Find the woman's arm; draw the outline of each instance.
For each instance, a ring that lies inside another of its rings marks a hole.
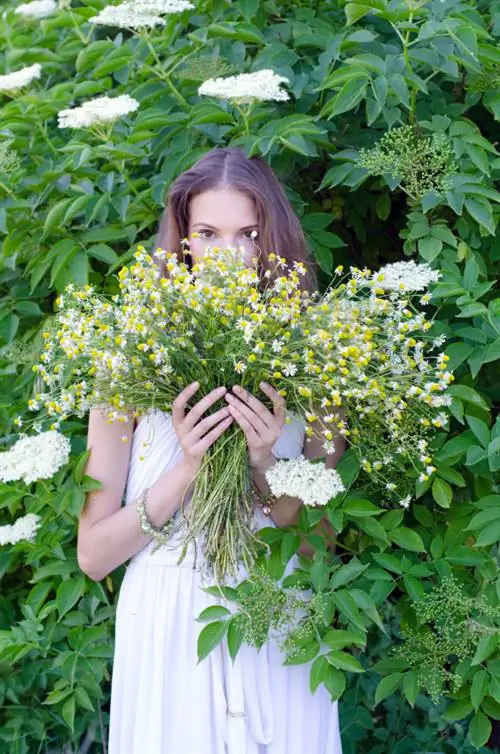
[[[99,581],[142,549],[153,537],[142,531],[138,512],[134,504],[120,507],[127,482],[134,422],[131,415],[127,424],[116,422],[110,424],[105,416],[97,409],[91,409],[89,419],[88,442],[91,452],[85,472],[102,483],[102,488],[89,493],[79,521],[77,557],[80,568],[93,580]],[[232,420],[226,407],[206,417],[204,413],[224,395],[225,387],[213,390],[186,413],[187,404],[199,388],[198,383],[194,383],[181,392],[172,405],[172,421],[183,452],[181,460],[150,487],[147,494],[146,507],[149,518],[156,527],[161,527],[175,513],[197,474],[204,455],[211,446],[230,425]],[[128,442],[121,441],[124,435]]]
[[[126,423],[110,423],[96,408],[89,412],[88,447],[92,450],[85,472],[102,483],[102,488],[88,493],[79,521],[77,549],[78,566],[93,580],[99,581],[142,549],[153,538],[142,531],[135,504],[121,507],[127,479],[130,457],[130,447],[134,423],[132,418]],[[152,522],[157,526],[163,526],[180,505],[181,500],[192,479],[192,472],[187,464],[181,461],[167,473],[162,475],[148,491],[147,500],[147,511]],[[123,435],[129,439],[126,443],[122,442]]]

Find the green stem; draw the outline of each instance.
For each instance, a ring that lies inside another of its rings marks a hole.
[[[8,195],[13,195],[13,193],[1,180],[0,183],[0,188],[4,190]]]
[[[406,34],[405,32],[404,37],[394,24],[393,27],[402,42],[403,48],[403,57],[406,67],[410,74],[415,75],[410,60],[409,51],[409,47],[411,43],[411,30],[407,29]],[[413,124],[415,120],[416,101],[417,91],[416,85],[412,83],[410,96],[409,123]],[[410,26],[413,21],[413,10],[407,1],[406,5],[410,8],[408,23]]]
[[[90,39],[90,35],[87,37],[83,35],[78,25],[70,8],[66,11],[70,17],[77,35],[82,43],[83,45],[87,46]]]
[[[42,135],[42,136],[50,148],[53,153],[57,155],[58,153],[57,149],[55,148],[50,139],[47,133],[46,128],[47,128],[46,123],[42,123],[38,122],[36,124],[40,131]]]
[[[118,161],[111,161],[111,163],[117,170],[117,171],[124,179],[131,193],[137,196],[139,192],[133,185],[130,180],[129,174],[125,169],[125,159],[121,159],[121,163]]]
[[[233,102],[233,105],[240,115],[243,121],[244,125],[244,131],[245,135],[250,135],[250,129],[248,116],[250,115],[251,105],[249,108],[247,112],[246,112],[239,106],[237,102]]]
[[[172,72],[173,68],[168,72],[166,71],[163,63],[159,57],[151,42],[149,34],[140,34],[141,39],[145,42],[153,57],[159,69],[157,73],[160,79],[164,81],[170,89],[173,95],[182,106],[187,109],[189,108],[189,104],[187,101],[171,81],[170,74]]]

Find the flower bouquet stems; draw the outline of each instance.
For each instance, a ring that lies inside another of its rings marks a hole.
[[[183,558],[190,543],[202,542],[203,556],[208,565],[213,571],[216,580],[221,581],[226,574],[236,574],[239,561],[248,566],[252,559],[252,542],[255,538],[252,529],[254,506],[251,475],[248,463],[248,455],[245,436],[239,427],[230,427],[215,445],[211,447],[205,456],[200,470],[195,480],[193,494],[189,504],[183,511],[186,524],[186,532],[180,563]]]

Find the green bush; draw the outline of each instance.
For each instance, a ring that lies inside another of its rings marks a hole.
[[[499,202],[500,155],[494,142],[500,113],[500,2],[447,0],[292,0],[198,0],[195,9],[167,17],[166,25],[140,34],[88,22],[104,5],[98,0],[62,0],[59,10],[46,18],[29,20],[6,7],[0,22],[4,74],[41,63],[41,77],[21,91],[0,95],[0,411],[3,449],[14,443],[35,383],[32,368],[55,299],[69,281],[115,291],[115,272],[130,261],[138,243],[153,244],[168,183],[214,145],[233,145],[263,156],[279,174],[302,221],[325,285],[338,264],[374,267],[409,256],[441,270],[432,300],[435,337],[446,336],[446,351],[455,374],[450,427],[436,434],[437,473],[418,485],[410,510],[385,510],[383,497],[371,490],[350,453],[340,465],[351,489],[328,514],[339,535],[335,561],[320,548],[309,572],[317,593],[342,584],[332,607],[342,628],[364,633],[365,641],[338,645],[332,672],[319,663],[317,680],[342,697],[341,716],[346,754],[370,750],[373,754],[468,753],[488,743],[492,720],[500,720],[500,581],[497,568],[500,533],[500,299],[497,280],[500,269]],[[86,493],[95,484],[85,473],[85,424],[77,421],[64,426],[72,441],[73,459],[51,482],[0,485],[0,523],[7,523],[29,511],[42,516],[37,540],[0,549],[0,749],[11,754],[77,750],[86,739],[95,741],[93,751],[105,751],[115,603],[123,568],[99,584],[82,575],[76,562],[76,523]],[[289,102],[239,104],[199,96],[198,87],[207,78],[269,68],[289,79]],[[57,113],[98,96],[127,94],[139,101],[138,110],[102,132],[58,128]],[[280,531],[272,545],[278,570],[288,532]],[[300,523],[307,532],[315,523],[313,512]]]

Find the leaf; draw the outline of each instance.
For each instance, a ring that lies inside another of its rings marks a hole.
[[[403,568],[399,559],[395,556],[391,554],[385,553],[374,553],[373,558],[379,565],[388,570],[399,575],[403,573]]]
[[[282,563],[287,564],[291,558],[297,551],[300,545],[301,541],[300,536],[297,535],[290,532],[287,532],[283,538],[281,544],[281,557]]]
[[[327,656],[328,662],[338,669],[350,672],[361,673],[366,672],[357,658],[346,652],[342,651],[330,651]]]
[[[489,468],[491,472],[495,472],[500,470],[500,437],[497,437],[491,441],[488,446],[488,462]]]
[[[418,680],[418,672],[415,670],[411,670],[404,674],[403,681],[403,692],[411,706],[414,707],[417,696],[420,688],[420,684]]]
[[[100,260],[111,264],[117,261],[118,257],[115,251],[108,245],[103,243],[99,243],[91,246],[86,249],[86,252],[88,255]]]
[[[418,242],[418,249],[421,256],[428,262],[432,262],[441,252],[443,248],[443,242],[431,235],[420,239]]]
[[[52,230],[60,225],[66,210],[73,200],[72,198],[65,198],[56,203],[49,211],[45,219],[43,230],[44,237]]]
[[[350,631],[351,630],[332,629],[324,635],[323,640],[331,649],[335,650],[342,649],[351,645],[355,645],[364,647],[366,644],[366,636],[360,632]]]
[[[474,515],[465,530],[478,530],[484,527],[485,525],[495,521],[500,520],[500,500],[499,505],[492,506]]]
[[[87,448],[79,457],[73,469],[73,479],[78,486],[82,484],[85,469],[90,455],[91,449]]]
[[[237,590],[231,587],[223,585],[215,585],[213,586],[206,587],[202,590],[207,593],[218,598],[223,598],[230,601],[235,602],[239,602],[239,598]],[[259,530],[259,536],[263,532]]]
[[[368,568],[368,564],[363,564],[355,560],[343,566],[334,572],[330,580],[330,587],[333,589],[337,589],[342,586],[355,579]]]
[[[487,425],[482,421],[476,417],[466,414],[465,417],[468,424],[471,429],[481,444],[484,448],[488,448],[490,440],[490,431]]]
[[[320,684],[323,683],[328,671],[328,664],[325,655],[319,655],[314,661],[311,667],[309,683],[311,693],[314,693]]]
[[[498,633],[496,632],[491,635],[480,639],[477,645],[476,650],[471,662],[472,666],[478,665],[484,662],[498,647]]]
[[[355,23],[369,13],[379,10],[385,10],[387,4],[382,0],[366,0],[363,2],[348,2],[345,7],[346,18],[347,22],[346,25],[350,26]]]
[[[368,79],[368,76],[364,76],[361,80],[357,78],[346,81],[339,91],[325,104],[321,111],[320,116],[330,119],[335,116],[353,109],[365,96]]]
[[[332,595],[336,606],[345,618],[363,631],[366,631],[364,622],[355,601],[351,596],[347,590],[339,590]]]
[[[492,235],[496,234],[495,233],[496,224],[493,217],[492,208],[488,200],[477,197],[476,199],[466,195],[465,202],[465,206],[472,218]]]
[[[479,669],[475,674],[471,684],[470,695],[471,702],[475,710],[478,710],[488,690],[489,675],[485,669]]]
[[[347,516],[357,518],[363,518],[369,516],[374,516],[382,514],[384,510],[376,506],[368,500],[353,498],[347,498],[342,504],[342,510]]]
[[[75,690],[75,698],[78,705],[84,709],[95,712],[95,707],[92,702],[86,690],[81,686],[77,686]]]
[[[490,411],[490,407],[482,396],[474,389],[466,385],[457,384],[455,385],[451,385],[447,390],[451,395],[471,404],[483,409],[488,412]]]
[[[468,699],[453,702],[449,705],[443,714],[443,717],[449,722],[454,722],[458,720],[461,720],[468,716],[473,709],[472,705]]]
[[[237,654],[243,643],[243,633],[239,627],[238,622],[234,620],[229,620],[229,624],[227,633],[227,637],[228,649],[230,656],[233,661],[235,660]]]
[[[41,703],[45,705],[49,705],[58,703],[72,694],[73,690],[68,684],[62,688],[58,689],[55,689],[48,694],[46,699]]]
[[[416,532],[406,527],[401,527],[387,534],[391,541],[404,549],[415,552],[425,552],[425,547],[420,535]]]
[[[443,508],[449,508],[451,504],[453,496],[452,489],[448,483],[437,476],[432,485],[432,494],[434,499],[438,505]]]
[[[365,519],[361,519],[358,521],[358,525],[361,530],[369,536],[382,541],[383,543],[388,544],[387,533],[384,527],[376,520],[372,518],[367,518]]]
[[[344,693],[346,686],[346,679],[344,673],[329,664],[324,683],[325,686],[329,692],[333,701],[339,699]]]
[[[209,621],[226,616],[231,615],[230,611],[225,607],[221,605],[213,605],[204,609],[196,619],[199,622],[204,622]]]
[[[305,664],[313,660],[319,652],[320,648],[319,642],[314,640],[307,645],[294,652],[293,654],[287,657],[283,664],[288,666],[293,665]]]
[[[386,633],[386,631],[379,614],[373,599],[368,593],[360,589],[351,589],[350,593],[358,607],[361,610],[378,626],[382,632]]]
[[[31,608],[35,616],[37,615],[48,594],[53,589],[52,583],[48,582],[38,582],[31,590],[25,600],[25,604]]]
[[[496,521],[486,526],[479,534],[476,540],[475,547],[484,547],[500,542],[500,521],[496,519]]]
[[[85,587],[85,578],[83,575],[78,577],[74,577],[62,582],[57,589],[56,598],[56,603],[59,614],[59,618],[61,618],[73,607],[83,594]]]
[[[64,704],[62,710],[62,716],[64,720],[72,732],[74,732],[74,725],[76,702],[74,693]]]
[[[215,621],[205,626],[200,633],[198,637],[197,644],[198,663],[202,660],[207,657],[210,652],[219,644],[227,633],[229,622],[227,621]]]
[[[393,673],[382,679],[377,686],[375,693],[375,703],[377,704],[381,702],[381,701],[394,693],[401,683],[403,678],[403,673]]]
[[[478,749],[486,744],[490,738],[492,730],[492,726],[490,720],[480,711],[478,711],[470,723],[468,736],[471,743],[476,749]]]

